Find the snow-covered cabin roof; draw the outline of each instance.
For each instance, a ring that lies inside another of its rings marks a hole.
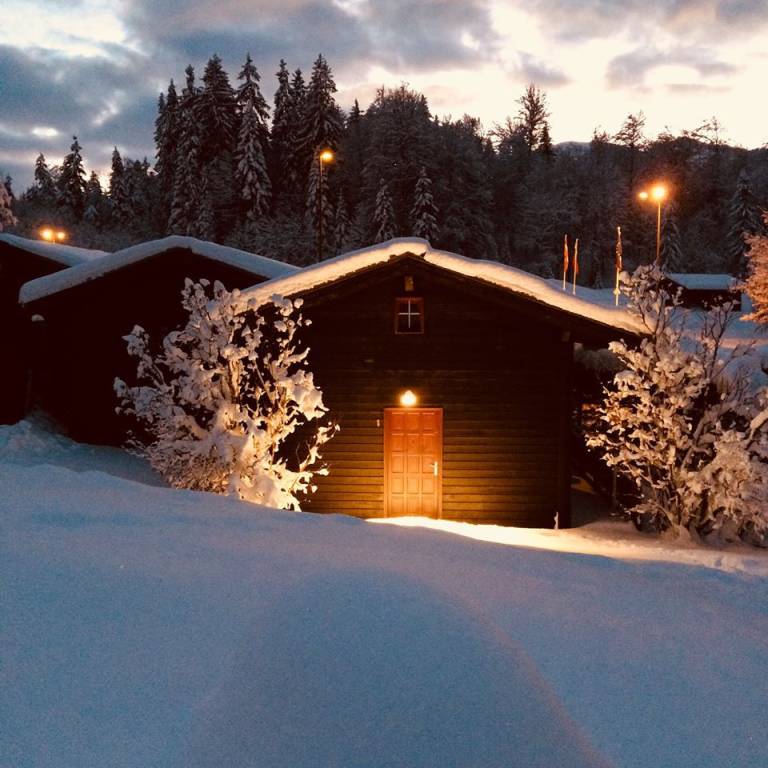
[[[552,285],[546,280],[516,268],[493,261],[473,259],[445,251],[433,249],[426,239],[411,237],[395,239],[344,254],[303,269],[293,274],[271,280],[241,291],[240,295],[244,307],[247,301],[258,305],[267,301],[276,294],[289,296],[308,291],[349,276],[356,272],[386,262],[392,257],[412,254],[422,257],[428,263],[460,275],[476,279],[505,289],[549,306],[603,325],[637,334],[644,334],[646,330],[632,313],[625,308],[618,308],[577,296]]]
[[[28,252],[65,266],[71,267],[106,256],[107,252],[99,250],[88,249],[31,239],[7,233],[0,233],[0,242],[4,242],[14,247]]]
[[[702,290],[709,291],[730,290],[735,288],[738,281],[733,276],[726,274],[682,273],[668,273],[667,276],[670,280],[688,290]]]
[[[231,266],[264,278],[271,279],[297,272],[297,267],[241,250],[185,236],[170,236],[164,238],[143,243],[109,254],[88,263],[81,263],[67,270],[35,279],[22,286],[19,295],[20,303],[25,304],[101,277],[107,274],[173,249],[186,249],[196,255]]]

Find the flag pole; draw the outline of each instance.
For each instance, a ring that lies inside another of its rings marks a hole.
[[[564,291],[566,291],[567,272],[569,267],[568,235],[566,234],[564,235],[563,258],[563,266],[562,289]]]
[[[575,296],[576,292],[576,278],[579,271],[578,262],[578,250],[579,238],[576,238],[574,246],[573,269],[573,281],[572,292]]]
[[[614,293],[615,297],[615,306],[619,306],[619,300],[620,290],[619,286],[620,280],[620,274],[622,270],[622,250],[621,227],[617,225],[617,239],[615,257],[616,272]]]

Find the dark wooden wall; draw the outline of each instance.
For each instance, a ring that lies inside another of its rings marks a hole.
[[[0,369],[0,423],[12,423],[23,417],[26,395],[30,342],[28,325],[18,305],[18,293],[21,285],[33,279],[65,269],[64,265],[0,241],[0,345],[3,363]]]
[[[331,474],[318,479],[318,492],[303,505],[306,510],[370,517],[384,514],[383,408],[397,406],[399,393],[408,387],[418,393],[420,406],[444,408],[443,518],[551,528],[556,510],[564,527],[569,521],[568,405],[572,348],[560,328],[534,303],[436,268],[416,258],[405,258],[305,295],[305,313],[314,323],[304,335],[311,349],[310,366],[341,431],[324,449]],[[425,334],[396,336],[393,331],[394,298],[407,295],[403,289],[406,274],[415,278],[413,295],[425,298]]]
[[[114,413],[117,402],[113,389],[114,380],[117,375],[130,383],[135,380],[136,362],[126,354],[126,343],[122,338],[138,324],[146,329],[155,344],[187,319],[181,304],[181,293],[185,278],[219,280],[228,288],[242,288],[264,281],[260,276],[221,263],[200,257],[185,249],[176,248],[85,283],[25,305],[26,318],[38,313],[45,318],[45,341],[37,352],[32,371],[34,393],[41,405],[75,438],[83,441],[112,444],[122,444],[131,425],[126,418]]]

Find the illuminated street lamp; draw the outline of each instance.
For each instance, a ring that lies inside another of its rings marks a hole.
[[[656,245],[656,253],[655,262],[657,266],[660,262],[661,230],[661,212],[662,204],[668,196],[668,189],[663,183],[658,183],[653,185],[650,189],[639,192],[638,197],[641,201],[651,201],[657,203],[657,222]]]
[[[317,249],[317,262],[321,261],[324,248],[324,226],[323,203],[324,165],[334,160],[334,154],[331,150],[326,148],[320,151],[318,155],[319,172],[318,187],[318,226]]]
[[[40,238],[48,242],[64,242],[67,238],[67,233],[62,230],[55,230],[50,227],[44,227],[39,232]]]

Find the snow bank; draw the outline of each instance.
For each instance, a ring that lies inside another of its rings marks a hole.
[[[152,257],[174,248],[186,249],[199,256],[238,268],[257,276],[271,279],[296,272],[297,267],[244,251],[188,237],[178,236],[170,236],[165,238],[151,241],[126,248],[85,264],[81,264],[65,271],[35,279],[22,286],[19,297],[22,304],[65,290]]]
[[[61,455],[99,460],[100,450],[53,438],[27,427],[0,428],[0,493],[3,656],[0,708],[14,726],[3,734],[0,763],[19,768],[177,768],[257,765],[263,768],[502,766],[512,768],[587,766],[706,768],[764,768],[768,761],[764,731],[768,681],[768,580],[755,568],[722,570],[615,556],[616,539],[590,528],[599,557],[534,548],[528,538],[502,546],[434,530],[377,525],[345,517],[280,512],[206,494],[151,487],[98,471],[76,472],[58,465]],[[573,538],[565,532],[549,532],[551,540]]]
[[[25,238],[7,233],[0,233],[0,241],[63,265],[71,267],[106,256],[108,252],[92,249],[88,249]]]
[[[433,249],[426,239],[411,237],[395,239],[344,254],[304,269],[298,273],[266,282],[241,292],[242,300],[261,304],[275,294],[290,296],[312,289],[386,262],[392,257],[412,253],[423,257],[427,262],[444,269],[507,289],[553,307],[605,325],[634,333],[643,333],[642,325],[626,310],[590,301],[553,287],[548,281],[526,272],[497,262],[473,259],[447,252]]]

